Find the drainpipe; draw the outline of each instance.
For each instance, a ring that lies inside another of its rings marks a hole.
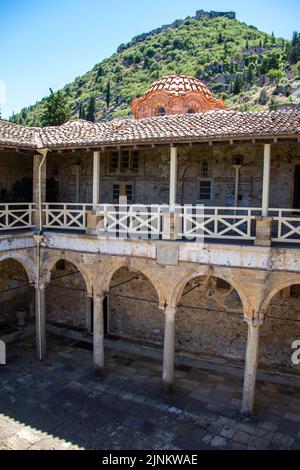
[[[42,192],[41,188],[42,184],[41,180],[42,176],[42,168],[45,162],[48,151],[48,150],[49,149],[46,148],[42,149],[37,149],[38,153],[42,155],[43,157],[39,165],[38,172],[38,197],[39,205],[38,203],[39,215],[39,233],[42,233],[43,228],[42,219],[42,196],[41,192]]]
[[[43,324],[41,303],[40,274],[40,246],[44,236],[42,233],[43,229],[42,214],[42,169],[45,162],[48,151],[46,147],[45,149],[37,149],[38,153],[42,155],[43,157],[39,165],[38,172],[38,191],[39,229],[38,233],[33,234],[33,237],[36,243],[36,281],[35,285],[36,291],[36,308],[37,346],[38,357],[41,361],[44,354],[42,341],[43,335]]]
[[[36,324],[37,332],[36,330],[37,338],[37,347],[38,357],[41,361],[43,358],[43,346],[42,342],[43,334],[43,327],[41,302],[40,277],[40,245],[44,237],[42,234],[34,234],[33,237],[36,243],[36,281],[35,285],[36,293]]]

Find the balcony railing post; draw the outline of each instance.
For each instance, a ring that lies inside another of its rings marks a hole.
[[[272,217],[265,217],[257,216],[256,219],[256,232],[255,245],[258,246],[271,246],[272,234],[272,221],[273,221]]]

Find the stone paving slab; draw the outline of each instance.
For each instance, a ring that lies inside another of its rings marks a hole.
[[[35,357],[34,338],[11,346],[6,366],[0,367],[0,449],[28,450],[109,449],[189,450],[226,449],[285,449],[300,450],[300,389],[264,381],[257,384],[257,411],[255,416],[246,418],[240,415],[242,388],[241,378],[188,367],[176,370],[176,392],[172,395],[163,395],[161,389],[161,365],[159,361],[146,359],[131,353],[117,354],[110,350],[106,351],[107,374],[105,378],[95,378],[92,362],[92,352],[81,348],[72,340],[48,336],[49,353],[46,362],[40,363]]]

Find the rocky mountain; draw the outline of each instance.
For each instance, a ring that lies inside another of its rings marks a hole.
[[[149,85],[161,76],[176,73],[180,73],[195,76],[203,81],[217,97],[223,98],[231,109],[242,110],[257,110],[297,105],[300,101],[300,34],[294,33],[292,42],[260,31],[255,27],[236,20],[234,12],[227,13],[205,12],[201,11],[194,17],[189,17],[133,38],[129,43],[120,45],[116,53],[94,66],[94,68],[65,86],[62,91],[66,98],[71,118],[84,118],[92,120],[110,119],[118,117],[125,117],[131,114],[130,103],[133,98],[144,94]],[[13,122],[39,126],[43,124],[43,116],[49,97],[45,97],[34,105],[26,108],[10,118]]]

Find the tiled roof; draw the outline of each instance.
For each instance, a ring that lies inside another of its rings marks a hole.
[[[165,93],[175,96],[180,96],[194,91],[199,92],[208,98],[213,98],[213,96],[209,89],[198,79],[195,78],[195,77],[183,75],[177,74],[179,75],[171,75],[159,78],[154,84],[152,84],[145,94],[144,96],[150,93],[163,91]]]
[[[91,147],[110,145],[120,145],[145,143],[171,143],[191,141],[204,141],[241,138],[276,137],[291,137],[300,136],[300,111],[290,110],[267,112],[238,112],[223,110],[210,111],[205,113],[178,115],[173,115],[136,120],[132,119],[115,120],[110,122],[93,123],[82,120],[72,121],[58,127],[34,128],[20,126],[0,120],[0,146],[15,146],[27,148],[37,148],[48,147],[49,149]]]
[[[39,139],[40,129],[38,128],[28,127],[14,124],[8,121],[0,120],[0,145],[7,146],[27,148],[40,148],[42,147],[41,143]]]

